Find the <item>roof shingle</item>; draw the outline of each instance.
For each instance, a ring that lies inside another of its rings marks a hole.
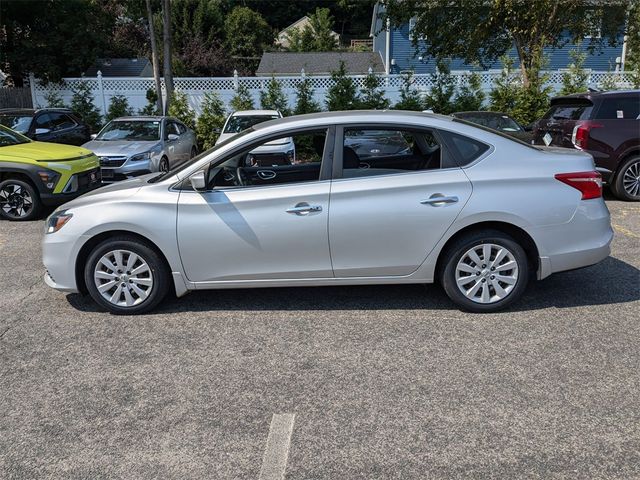
[[[384,73],[385,69],[379,53],[374,52],[264,52],[256,72],[256,76],[285,75],[300,75],[302,68],[308,75],[327,75],[339,68],[340,61],[344,61],[347,74],[367,74],[370,66],[375,73]]]

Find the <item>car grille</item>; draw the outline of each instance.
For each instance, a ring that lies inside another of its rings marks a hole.
[[[126,156],[100,156],[100,167],[107,167],[116,168],[122,166],[126,162],[127,158]]]

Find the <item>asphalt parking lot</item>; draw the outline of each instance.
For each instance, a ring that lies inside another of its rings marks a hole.
[[[640,205],[608,200],[616,233],[611,257],[595,267],[557,275],[531,286],[524,300],[510,311],[488,315],[468,315],[453,308],[438,286],[384,286],[220,291],[193,293],[183,299],[166,301],[156,313],[139,317],[113,316],[99,311],[88,298],[55,292],[43,284],[40,251],[43,222],[0,224],[0,479],[66,478],[269,479],[269,462],[285,459],[287,479],[416,478],[640,478]]]

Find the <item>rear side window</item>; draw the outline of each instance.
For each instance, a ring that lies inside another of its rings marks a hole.
[[[564,120],[577,120],[586,119],[590,111],[590,107],[592,107],[592,102],[588,101],[572,102],[561,102],[553,103],[550,108],[543,117],[543,119]]]
[[[447,131],[442,131],[441,133],[448,145],[450,147],[458,161],[460,167],[466,166],[474,161],[487,151],[490,147],[488,145],[481,142],[462,135]]]
[[[603,99],[599,109],[594,119],[608,120],[609,119],[640,119],[640,95],[633,97],[617,98]]]

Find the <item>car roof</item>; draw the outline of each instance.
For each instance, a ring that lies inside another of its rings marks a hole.
[[[115,121],[160,121],[163,119],[178,120],[173,117],[168,116],[148,115],[135,115],[133,116],[124,116],[113,119]]]
[[[564,100],[575,100],[586,99],[591,100],[606,97],[613,97],[640,96],[640,89],[630,89],[626,90],[597,91],[582,92],[566,95],[557,96],[552,98],[551,101],[555,103]]]
[[[279,111],[275,110],[243,110],[241,111],[237,111],[232,113],[231,116],[237,116],[268,115],[276,115],[280,116],[281,115]]]
[[[55,112],[74,113],[71,108],[63,107],[49,107],[45,108],[40,108],[36,109],[30,108],[4,108],[0,109],[0,113],[30,114],[32,115],[39,112],[46,112],[48,111]]]

